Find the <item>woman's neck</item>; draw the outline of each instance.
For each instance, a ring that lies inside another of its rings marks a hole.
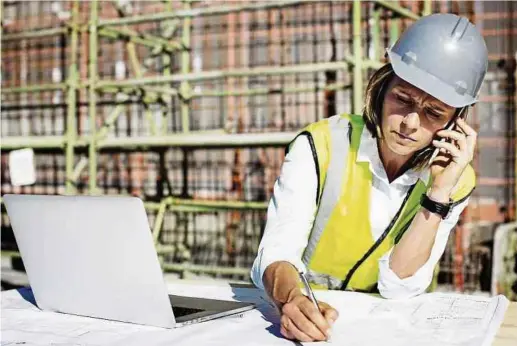
[[[404,156],[393,152],[389,148],[380,138],[378,141],[378,147],[380,159],[383,165],[390,183],[396,179],[408,169],[405,165],[411,157],[411,155]]]

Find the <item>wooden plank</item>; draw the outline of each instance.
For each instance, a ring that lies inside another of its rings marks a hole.
[[[517,345],[517,302],[511,302],[506,312],[505,317],[501,326],[497,333],[492,346],[513,346]]]

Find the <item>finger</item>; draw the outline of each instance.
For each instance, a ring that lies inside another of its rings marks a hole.
[[[442,148],[447,150],[449,154],[450,154],[454,157],[461,157],[461,152],[456,146],[451,143],[445,142],[441,142],[437,140],[433,140],[433,145],[439,148]]]
[[[467,142],[470,148],[474,148],[477,138],[477,133],[472,127],[468,125],[464,119],[459,118],[456,122],[459,128],[465,133]]]
[[[337,320],[339,316],[339,312],[327,303],[319,301],[318,304],[320,308],[320,310],[324,317],[326,319],[330,326]]]
[[[449,138],[455,140],[458,145],[459,149],[463,151],[464,150],[468,148],[466,139],[466,135],[457,131],[449,130],[443,130],[438,132],[437,131],[437,135],[443,138]]]
[[[323,315],[329,324],[330,325],[332,325],[339,317],[339,312],[331,306],[324,302],[319,301],[318,304],[320,306],[320,310]]]
[[[282,314],[290,318],[293,326],[299,331],[309,336],[313,340],[325,340],[326,336],[319,330],[313,322],[308,319],[304,312],[301,311],[301,308],[305,305],[317,311],[310,300],[305,296],[301,296],[296,298],[290,303],[283,306],[282,310]],[[297,336],[295,332],[292,327],[289,330],[296,336]],[[307,310],[306,306],[303,310]]]
[[[443,168],[447,167],[450,163],[451,159],[450,158],[440,157],[436,157],[431,163],[432,166],[435,167],[439,167]]]
[[[451,155],[447,153],[447,150],[443,148],[440,148],[439,151],[438,155],[435,156],[433,162],[441,160],[441,161],[445,161],[449,162],[451,159]]]
[[[464,119],[458,118],[456,121],[457,124],[460,129],[468,136],[477,136],[477,132],[469,125],[467,123]]]
[[[304,325],[302,329],[302,326],[297,326],[301,329],[309,335],[313,337],[318,340],[324,340],[328,338],[329,334],[330,326],[320,311],[311,303],[307,302],[299,306],[300,310],[305,316],[308,321],[309,321],[309,325]]]
[[[302,331],[297,327],[295,322],[289,317],[285,315],[283,315],[281,319],[283,328],[285,328],[286,332],[287,335],[291,336],[290,339],[295,339],[300,341],[307,342],[314,341],[315,339],[310,336]]]
[[[284,314],[281,318],[280,325],[280,331],[283,336],[288,339],[292,339],[291,340],[295,339],[295,336],[291,333],[289,329],[290,319],[285,315]]]
[[[285,337],[287,339],[293,340],[295,339],[294,335],[285,329],[284,326],[281,326],[280,331],[281,335]]]

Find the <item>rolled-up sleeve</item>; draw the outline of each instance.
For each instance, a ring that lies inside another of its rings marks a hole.
[[[304,250],[307,245],[308,239],[313,222],[316,209],[315,200],[316,196],[317,180],[315,165],[308,140],[305,136],[300,136],[294,142],[284,161],[279,178],[275,181],[273,195],[268,205],[266,226],[258,249],[258,253],[251,270],[251,279],[257,287],[264,289],[262,279],[266,268],[275,261],[286,261],[291,263],[299,270],[305,271],[305,267],[301,259]]]
[[[454,207],[449,217],[441,221],[435,237],[435,241],[428,261],[411,276],[403,279],[399,278],[391,269],[389,264],[391,255],[393,248],[379,259],[379,273],[378,288],[380,293],[384,298],[397,299],[403,299],[412,297],[421,294],[428,288],[432,281],[434,269],[440,258],[443,254],[451,231],[455,226],[459,219],[460,214],[468,204],[468,198],[466,200]]]

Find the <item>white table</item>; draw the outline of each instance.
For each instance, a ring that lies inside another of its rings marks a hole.
[[[2,345],[21,343],[25,345],[47,345],[51,344],[64,345],[191,345],[291,345],[296,344],[280,337],[277,313],[259,290],[250,288],[232,287],[227,284],[204,284],[179,281],[173,285],[169,284],[170,294],[176,294],[253,302],[258,305],[258,309],[246,312],[236,317],[230,317],[170,330],[76,316],[41,311],[30,302],[32,298],[29,290],[14,290],[2,292],[1,319],[1,335]],[[505,320],[499,332],[503,330],[503,334],[496,336],[494,345],[517,345],[517,321],[513,321],[516,304],[514,303],[505,314],[509,321]],[[346,294],[348,300],[360,301],[372,298],[356,293],[329,292],[330,299],[337,294]],[[347,336],[351,345],[359,345],[360,336],[354,335],[353,327]],[[361,319],[361,311],[346,308]],[[420,342],[415,344],[433,345],[432,342]],[[374,337],[382,338],[381,334]],[[414,335],[419,335],[417,329]]]

